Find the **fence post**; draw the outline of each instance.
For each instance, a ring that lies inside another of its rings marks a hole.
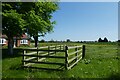
[[[26,54],[26,50],[23,50],[23,61],[22,63],[24,67],[25,63],[24,61],[26,57],[25,58],[24,54]]]
[[[60,46],[60,51],[61,49],[61,44]]]
[[[50,46],[48,46],[48,56],[50,53],[49,54]]]
[[[38,46],[37,49],[37,62],[39,60],[38,53]]]
[[[78,52],[76,52],[78,50],[76,46],[75,51],[76,53],[75,54],[76,60],[77,62],[78,58],[77,55],[78,57]]]
[[[56,49],[57,46],[55,44],[55,53],[56,55],[56,51],[57,47]]]
[[[65,68],[67,71],[68,67],[68,46],[65,46]]]
[[[85,56],[85,45],[83,45],[82,48],[82,60]]]

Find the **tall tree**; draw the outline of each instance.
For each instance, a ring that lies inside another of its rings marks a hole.
[[[28,32],[28,35],[29,33],[31,37],[32,35],[35,41],[35,47],[37,47],[38,37],[40,36],[44,36],[45,34],[53,31],[53,24],[55,24],[55,21],[51,21],[52,15],[52,13],[56,11],[58,8],[58,6],[56,2],[38,2],[33,5],[34,6],[28,13],[27,15],[26,13],[26,22],[28,23],[26,27]]]
[[[16,36],[18,37],[21,36],[22,33],[24,28],[23,27],[25,26],[25,22],[22,18],[22,14],[17,13],[17,11],[13,9],[17,7],[18,6],[14,6],[14,3],[2,3],[2,31],[4,35],[5,33],[8,38],[8,50],[9,54],[13,54],[13,37]]]
[[[30,36],[34,38],[35,42],[35,47],[37,47],[38,37],[41,36],[45,36],[45,34],[53,31],[53,26],[54,28],[53,24],[57,23],[55,21],[51,21],[52,17],[52,13],[56,11],[58,8],[58,3],[56,2],[31,2],[27,3],[29,2],[25,2],[23,3],[21,4],[23,5],[19,4],[19,7],[18,12],[22,14],[24,14],[24,18],[23,16],[24,19],[27,23],[26,27],[26,31]]]

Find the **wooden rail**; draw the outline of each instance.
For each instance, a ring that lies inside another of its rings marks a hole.
[[[68,70],[72,68],[74,66],[82,59],[85,57],[85,47],[84,45],[80,46],[68,47],[69,46],[59,45],[55,45],[57,46],[53,46],[43,47],[39,49],[32,48],[30,49],[24,49],[23,52],[23,56],[22,54],[23,58],[22,61],[24,69],[25,68],[29,67],[33,68],[32,67],[31,65],[38,64],[42,64],[57,65],[64,66],[64,69]],[[62,63],[58,62],[48,62],[42,61],[49,58],[62,59],[64,59],[65,62]],[[63,54],[63,56],[59,56],[55,55],[58,53]],[[30,52],[30,51],[34,51],[35,52]]]
[[[65,61],[65,69],[69,70],[70,69],[75,65],[82,59],[84,58],[85,54],[85,45],[81,46],[77,46],[71,47],[66,46],[65,49],[66,50],[65,53],[65,58],[66,56]],[[69,49],[70,51],[72,48],[73,51],[69,53]]]

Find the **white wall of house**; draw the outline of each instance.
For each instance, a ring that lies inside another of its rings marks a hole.
[[[20,44],[28,44],[28,40],[24,39],[22,40],[20,40]]]
[[[6,44],[6,39],[2,38],[0,38],[0,44]]]

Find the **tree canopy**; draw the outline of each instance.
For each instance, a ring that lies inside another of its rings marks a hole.
[[[58,9],[57,3],[49,2],[35,2],[37,3],[33,4],[33,8],[31,8],[31,9],[26,15],[25,13],[25,18],[27,23],[26,28],[29,35],[30,33],[30,36],[39,36],[38,33],[41,35],[43,35],[47,33],[47,32],[51,32],[53,29],[53,24],[55,24],[55,21],[51,21],[52,15],[52,13]]]
[[[3,34],[6,34],[8,38],[9,39],[14,37],[15,36],[22,36],[20,35],[24,32],[23,31],[25,25],[25,21],[26,20],[22,19],[22,14],[17,13],[17,11],[13,9],[12,10],[13,6],[10,4],[3,3],[2,8],[3,6],[2,13],[2,30]]]

